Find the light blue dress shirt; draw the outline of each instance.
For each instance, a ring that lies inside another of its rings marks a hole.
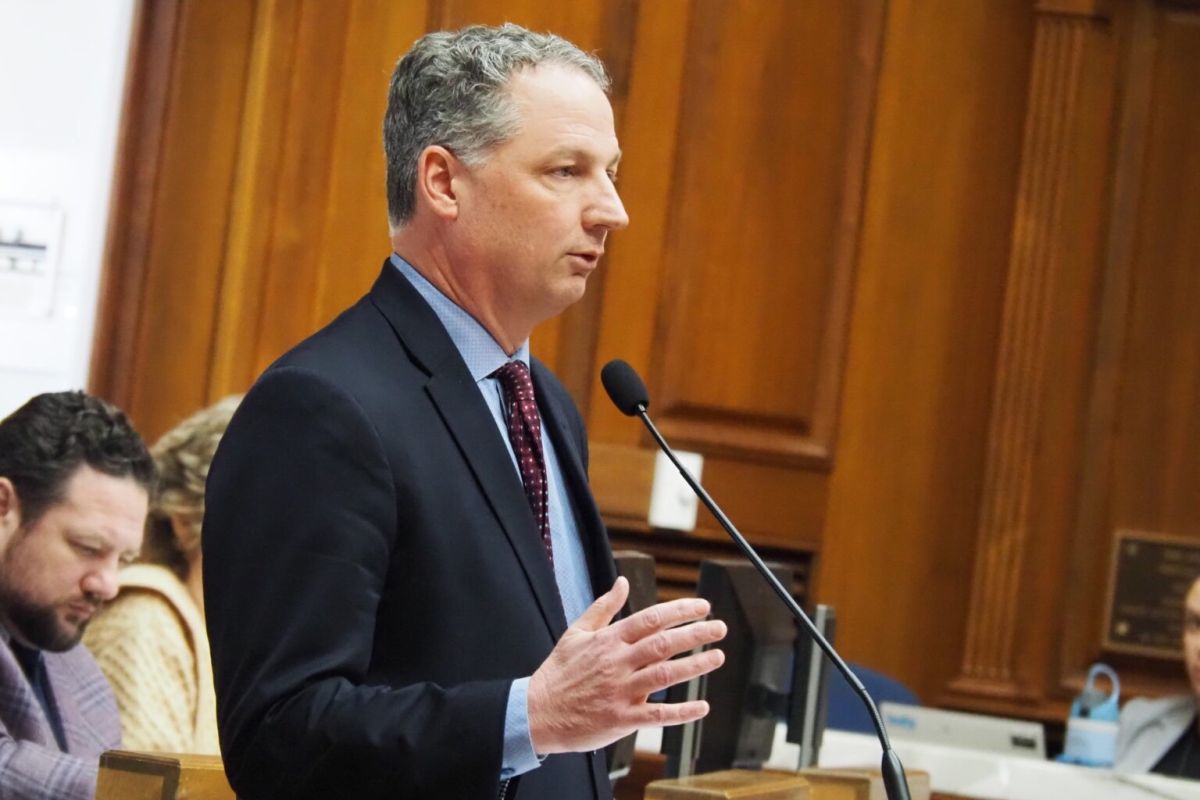
[[[507,416],[502,386],[492,374],[511,359],[529,364],[528,340],[510,357],[478,321],[442,293],[402,258],[393,253],[391,262],[430,305],[456,346],[492,415],[518,474],[519,468],[507,433]],[[594,601],[586,559],[555,449],[544,424],[541,435],[547,470],[548,514],[554,558],[554,572],[568,625],[578,618]],[[528,676],[513,681],[507,703],[501,778],[512,778],[540,765],[530,740],[527,702]]]

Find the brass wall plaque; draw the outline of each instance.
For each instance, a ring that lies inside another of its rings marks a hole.
[[[1125,530],[1119,530],[1116,535],[1111,576],[1106,607],[1104,646],[1105,650],[1170,659],[1181,659],[1182,607],[1187,591],[1195,578],[1200,577],[1200,540],[1178,536]]]

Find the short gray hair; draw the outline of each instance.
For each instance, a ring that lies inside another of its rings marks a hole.
[[[488,151],[517,133],[518,118],[508,92],[508,81],[518,71],[549,63],[577,68],[593,79],[607,93],[611,82],[601,61],[560,36],[533,32],[508,22],[499,27],[471,26],[456,32],[434,32],[421,37],[398,62],[391,77],[383,134],[387,168],[387,197],[391,225],[399,226],[410,220],[415,210],[416,172],[419,154],[430,145],[442,145],[470,167],[482,162]]]

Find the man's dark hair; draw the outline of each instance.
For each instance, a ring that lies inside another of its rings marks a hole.
[[[12,482],[21,505],[21,525],[27,526],[35,522],[53,505],[63,500],[66,484],[81,464],[113,477],[133,479],[149,493],[154,490],[155,472],[153,460],[144,443],[123,412],[107,402],[79,391],[39,394],[0,422],[0,476]]]

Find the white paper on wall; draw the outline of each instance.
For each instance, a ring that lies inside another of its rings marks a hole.
[[[14,320],[49,317],[53,315],[63,217],[61,209],[33,204],[21,204],[0,200],[0,319]]]

